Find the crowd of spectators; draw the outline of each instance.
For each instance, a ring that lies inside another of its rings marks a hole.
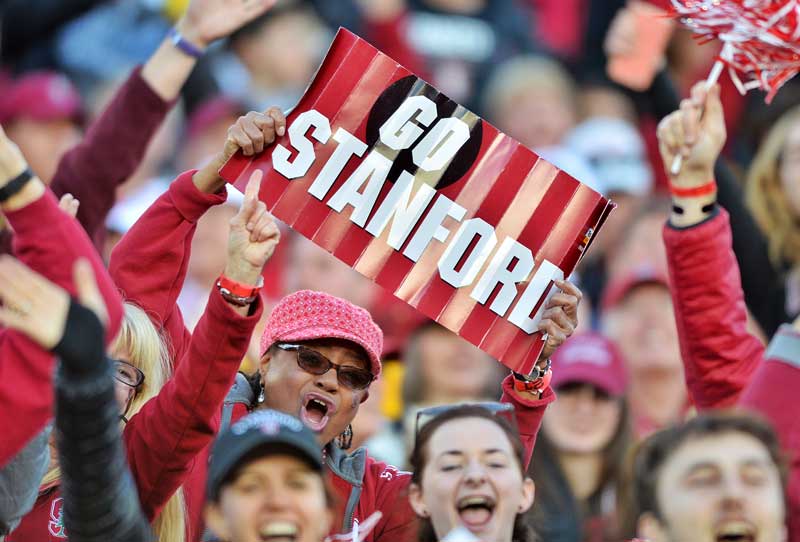
[[[646,30],[630,23],[636,0],[201,0],[0,0],[0,339],[0,416],[7,430],[0,447],[0,541],[25,542],[66,539],[119,540],[261,540],[319,542],[328,534],[374,541],[463,539],[447,501],[482,542],[616,542],[621,540],[800,542],[800,432],[794,418],[793,380],[800,378],[800,108],[800,82],[789,81],[768,108],[758,92],[741,96],[726,74],[711,90],[699,85],[714,62],[719,43],[697,44],[686,29],[674,28],[649,88],[635,91],[609,78],[608,59],[637,49]],[[546,350],[553,376],[545,390],[518,391],[507,367],[424,316],[266,213],[257,196],[260,176],[252,177],[244,194],[217,178],[217,169],[235,152],[259,153],[286,129],[285,115],[303,94],[339,25],[363,37],[459,103],[617,204],[590,250],[549,308],[555,312],[544,322],[566,338]],[[247,495],[295,491],[274,523],[261,519]],[[292,334],[298,308],[309,304],[347,317]],[[253,297],[229,297],[218,286],[221,275],[238,284],[258,285]],[[482,500],[456,486],[454,470],[477,492],[487,483],[495,494]],[[311,378],[326,393],[313,395],[283,364]],[[668,171],[677,154],[684,158],[681,172]]]

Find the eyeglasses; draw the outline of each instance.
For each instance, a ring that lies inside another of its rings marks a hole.
[[[305,371],[315,375],[323,375],[332,368],[336,368],[337,380],[342,386],[352,390],[362,390],[367,388],[375,378],[371,372],[360,368],[347,365],[338,365],[333,363],[325,356],[319,352],[303,345],[293,344],[283,344],[279,343],[275,345],[282,350],[287,351],[295,351],[297,355],[297,363],[299,367]]]
[[[501,415],[506,416],[515,428],[518,427],[516,421],[514,405],[510,403],[496,402],[468,402],[466,403],[460,403],[441,405],[422,409],[417,412],[415,423],[415,441],[418,436],[421,428],[438,416],[443,414],[456,408],[471,407],[481,408],[497,416]]]
[[[114,378],[120,382],[130,387],[135,389],[141,386],[144,381],[145,377],[144,373],[138,368],[126,361],[110,358],[114,365]]]

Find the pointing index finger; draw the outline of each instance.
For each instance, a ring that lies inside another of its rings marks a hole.
[[[254,170],[250,177],[246,186],[245,193],[245,200],[258,200],[263,173],[260,169],[256,169],[258,170]]]

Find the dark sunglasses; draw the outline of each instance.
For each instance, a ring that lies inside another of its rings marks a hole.
[[[436,406],[422,409],[417,412],[415,423],[415,441],[419,434],[420,429],[435,418],[453,409],[467,406],[472,407],[478,407],[486,410],[496,416],[505,416],[512,424],[516,428],[518,427],[516,419],[514,405],[510,403],[494,402],[468,402],[466,403],[459,403]]]
[[[145,375],[141,370],[130,363],[125,361],[112,358],[108,358],[114,363],[114,378],[120,382],[134,389],[139,388],[145,380]]]
[[[360,368],[347,365],[338,365],[333,363],[325,356],[319,352],[303,345],[279,343],[275,345],[282,350],[287,351],[295,351],[297,356],[297,363],[300,368],[309,373],[316,375],[323,375],[332,368],[336,369],[338,383],[351,390],[362,390],[367,388],[375,378],[371,372]]]

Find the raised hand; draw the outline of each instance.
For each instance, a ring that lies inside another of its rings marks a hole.
[[[27,162],[16,144],[8,138],[1,126],[0,129],[0,187],[4,186],[24,171],[27,167]]]
[[[13,180],[26,170],[28,164],[17,145],[7,137],[4,131],[0,127],[0,188],[5,188]],[[45,185],[35,176],[29,177],[24,184],[15,186],[17,189],[0,203],[0,208],[5,211],[12,211],[20,209],[37,200],[45,193]]]
[[[583,296],[579,288],[567,280],[555,281],[555,285],[562,291],[553,295],[548,302],[538,327],[539,331],[547,333],[547,338],[545,346],[539,357],[540,363],[545,363],[560,345],[564,343],[573,333],[578,324],[578,305]]]
[[[713,177],[714,165],[726,141],[726,130],[719,86],[715,85],[708,91],[704,81],[695,85],[692,89],[690,98],[682,100],[679,109],[666,117],[659,123],[657,132],[661,156],[674,185],[684,188],[691,188],[708,183]],[[675,157],[680,154],[683,158],[682,166],[679,173],[674,175],[668,170]]]
[[[204,48],[216,40],[227,36],[264,13],[274,6],[277,0],[191,0],[186,12],[176,25],[181,34],[195,45]]]
[[[227,262],[224,275],[233,280],[244,284],[256,286],[264,266],[271,256],[280,238],[280,233],[276,223],[267,212],[265,204],[258,199],[261,184],[262,174],[261,170],[255,170],[251,176],[246,187],[244,200],[238,213],[231,219],[229,236]]]
[[[283,136],[286,128],[286,120],[282,111],[276,107],[272,107],[263,113],[252,111],[241,117],[229,128],[222,156],[223,160],[227,160],[240,149],[247,156],[260,153],[278,137]]]
[[[12,329],[18,330],[45,349],[50,350],[56,346],[63,336],[70,303],[69,294],[62,288],[54,284],[9,255],[1,255],[0,260],[0,298],[5,306],[0,307],[0,324]],[[102,297],[98,290],[91,266],[86,260],[77,260],[73,270],[74,280],[80,303],[93,311],[104,325],[108,320],[107,311]]]
[[[193,181],[198,190],[207,193],[213,193],[219,190],[225,183],[218,175],[219,170],[240,148],[244,154],[249,156],[261,152],[278,137],[283,136],[286,130],[286,120],[282,111],[276,107],[272,107],[263,113],[252,111],[241,117],[229,128],[223,150],[208,164],[194,175]]]

